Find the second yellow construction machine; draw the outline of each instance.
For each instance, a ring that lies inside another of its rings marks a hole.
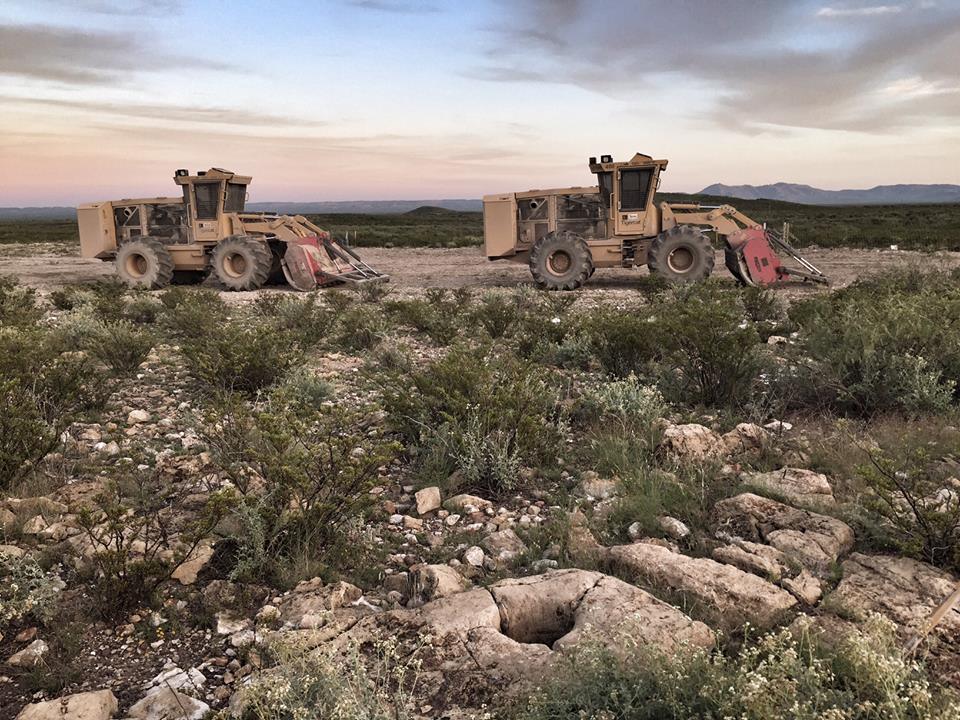
[[[182,189],[182,197],[134,199],[88,203],[77,208],[82,256],[115,261],[117,275],[130,286],[151,289],[163,288],[173,280],[175,272],[212,274],[221,286],[229,290],[255,290],[271,279],[284,279],[297,290],[306,291],[336,283],[358,284],[385,280],[389,277],[371,268],[349,247],[332,239],[329,233],[303,217],[243,211],[251,178],[214,167],[191,176],[187,170],[177,170],[173,179]]]
[[[571,290],[582,286],[597,268],[647,266],[652,273],[673,282],[691,282],[707,278],[714,268],[714,249],[706,231],[713,231],[725,247],[725,264],[741,284],[769,285],[792,276],[826,284],[827,277],[792,248],[784,234],[766,228],[729,205],[712,206],[654,201],[655,194],[668,161],[637,153],[627,162],[614,162],[610,155],[589,159],[589,168],[597,177],[597,186],[539,190],[484,196],[484,227],[485,253],[489,260],[505,259],[528,264],[535,282],[547,290]],[[776,251],[792,256],[800,268],[784,267]]]

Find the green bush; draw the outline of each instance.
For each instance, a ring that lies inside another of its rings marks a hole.
[[[622,379],[604,380],[596,380],[586,385],[577,403],[576,412],[577,417],[587,424],[598,424],[607,425],[611,421],[626,429],[645,434],[666,414],[668,409],[663,397],[657,388],[642,383],[632,374]]]
[[[6,277],[0,277],[0,327],[29,327],[34,325],[42,319],[43,311],[37,304],[36,291],[31,288],[22,287],[13,279]]]
[[[588,718],[596,720],[679,720],[727,718],[742,720],[890,720],[954,720],[960,711],[953,697],[930,683],[920,666],[902,656],[892,622],[873,615],[863,630],[835,640],[834,647],[823,646],[806,637],[794,638],[786,629],[765,635],[734,654],[688,649],[674,656],[664,656],[642,647],[623,658],[595,647],[583,648],[565,661],[559,671],[510,714],[517,720],[560,720],[564,718]]]
[[[790,314],[802,327],[801,352],[813,359],[801,380],[817,388],[830,407],[849,414],[866,415],[886,411],[922,412],[943,410],[957,394],[956,378],[960,378],[960,288],[950,275],[923,274],[914,269],[906,269],[862,280],[834,293],[795,305]]]
[[[498,339],[508,334],[517,322],[521,312],[517,296],[500,293],[487,293],[472,310],[471,319],[484,328],[491,339]]]
[[[49,298],[54,307],[59,310],[68,311],[76,310],[84,306],[92,306],[96,299],[95,293],[85,286],[72,285],[64,288],[55,290],[51,292]]]
[[[311,558],[314,562],[333,563],[333,554],[349,544],[350,532],[374,506],[368,490],[379,481],[381,467],[389,463],[399,450],[395,444],[385,440],[376,428],[366,428],[363,410],[351,411],[337,407],[304,407],[270,403],[253,409],[234,399],[221,405],[205,434],[216,459],[232,481],[239,494],[231,534],[236,548],[233,578],[282,584],[299,558]],[[357,558],[355,546],[347,555],[347,561]]]
[[[56,598],[65,585],[56,573],[45,571],[30,557],[17,558],[3,552],[0,556],[0,631],[5,632],[10,623],[29,617],[42,621],[49,618]]]
[[[100,324],[93,333],[86,338],[85,347],[99,360],[117,372],[134,372],[149,354],[156,341],[154,335],[128,321],[121,320]]]
[[[204,337],[210,330],[216,330],[219,326],[229,322],[229,308],[216,291],[202,288],[175,287],[167,288],[159,297],[164,309],[160,319],[162,323],[175,337],[195,339]]]
[[[459,469],[466,489],[498,494],[512,489],[517,479],[512,471],[521,465],[541,467],[554,465],[566,430],[556,380],[543,368],[509,355],[457,346],[445,356],[424,368],[394,377],[384,388],[384,399],[392,426],[417,448],[422,469],[429,475],[442,479]]]
[[[7,489],[24,476],[38,462],[59,445],[62,432],[75,420],[101,404],[105,396],[102,376],[83,353],[64,351],[57,333],[32,330],[0,329],[0,454],[0,489]]]
[[[139,296],[131,299],[126,303],[123,309],[123,317],[130,322],[142,325],[154,323],[159,316],[163,306],[150,296]]]
[[[252,396],[271,385],[302,361],[303,351],[299,334],[261,319],[239,312],[221,322],[208,322],[203,333],[184,335],[179,345],[192,373],[217,390],[232,391]]]
[[[338,316],[334,340],[339,346],[351,351],[359,351],[373,349],[384,339],[387,329],[387,324],[382,311],[379,307],[366,305],[351,305]]]
[[[319,306],[316,293],[302,297],[297,295],[273,293],[259,296],[254,306],[255,313],[260,315],[272,322],[278,327],[296,334],[302,344],[307,347],[316,345],[326,336],[334,322],[333,316],[329,309]]]

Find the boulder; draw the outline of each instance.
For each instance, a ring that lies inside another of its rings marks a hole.
[[[342,581],[329,584],[324,583],[322,579],[318,577],[300,583],[288,594],[284,596],[278,606],[281,620],[296,627],[304,627],[304,618],[309,618],[307,625],[317,626],[312,619],[328,617],[333,611],[346,607],[351,607],[360,600],[363,594],[361,589],[351,584]]]
[[[714,509],[715,519],[720,532],[749,541],[766,543],[783,552],[785,556],[805,567],[819,577],[824,578],[828,576],[838,559],[853,548],[854,533],[847,524],[835,518],[790,506],[749,492],[718,502]]]
[[[480,544],[491,556],[498,560],[506,561],[512,560],[527,550],[527,546],[512,529],[509,528],[492,533],[483,539]]]
[[[205,703],[190,696],[168,688],[164,687],[153,690],[131,707],[126,714],[128,718],[139,720],[202,720],[210,711],[210,707]]]
[[[757,452],[765,446],[769,439],[769,433],[763,428],[753,423],[740,423],[732,430],[721,437],[727,454],[738,455]]]
[[[400,616],[423,626],[440,638],[451,634],[464,640],[470,631],[476,628],[483,627],[495,630],[499,633],[501,628],[501,613],[490,591],[484,588],[478,588],[433,601],[419,609],[414,616]]]
[[[583,596],[603,577],[600,573],[574,569],[549,571],[542,575],[507,579],[492,585],[489,589],[500,611],[502,632],[515,640],[525,643],[538,643],[550,645],[569,631],[574,625],[573,616]]]
[[[15,667],[30,668],[35,667],[41,663],[44,656],[49,650],[47,643],[41,639],[37,639],[32,642],[25,648],[14,654],[8,658],[7,663],[11,666]]]
[[[407,575],[405,592],[408,607],[418,607],[430,601],[465,591],[470,586],[469,582],[453,568],[447,565],[422,565],[413,567]]]
[[[198,574],[207,564],[213,556],[214,550],[212,542],[208,541],[203,541],[197,546],[186,560],[173,572],[171,577],[177,580],[183,585],[192,585],[196,583]]]
[[[659,447],[660,452],[672,459],[681,462],[700,462],[717,458],[722,456],[726,450],[723,440],[712,430],[702,425],[696,424],[669,425],[664,431]]]
[[[446,500],[443,504],[444,508],[452,512],[463,512],[470,508],[482,511],[492,507],[492,502],[474,495],[464,494],[458,494]]]
[[[693,558],[657,545],[637,543],[610,548],[610,562],[639,578],[640,582],[674,595],[680,595],[701,614],[726,631],[733,631],[748,622],[755,627],[766,629],[781,623],[798,602],[791,594],[753,574],[745,572],[731,565],[722,564],[708,558]]]
[[[441,508],[441,496],[440,489],[435,486],[430,486],[422,489],[415,493],[416,506],[418,515],[422,517]]]
[[[804,568],[795,578],[784,578],[781,585],[795,596],[799,600],[806,605],[811,606],[816,605],[822,596],[822,587],[820,581]]]
[[[922,626],[944,599],[956,588],[960,578],[922,562],[910,558],[853,553],[842,564],[843,578],[827,600],[830,608],[842,608],[844,613],[862,617],[872,611],[886,616],[900,626],[914,630]],[[935,633],[956,639],[960,636],[960,609],[954,607],[940,622]]]
[[[745,483],[768,491],[784,497],[790,501],[813,506],[831,506],[835,504],[832,488],[828,479],[825,475],[810,470],[797,468],[786,467],[779,470],[763,473],[753,473],[745,475],[742,479]]]
[[[786,557],[782,551],[768,545],[742,540],[738,538],[731,538],[731,544],[719,546],[712,551],[712,558],[720,562],[734,566],[742,570],[759,576],[773,582],[778,582],[784,574],[789,574],[790,570]]]
[[[66,696],[47,701],[30,704],[24,707],[16,717],[16,720],[110,720],[118,710],[118,701],[109,689],[86,692]]]

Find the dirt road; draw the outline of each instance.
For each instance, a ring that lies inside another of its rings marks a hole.
[[[509,287],[532,282],[526,266],[508,262],[488,262],[478,249],[412,249],[364,248],[360,251],[367,263],[391,275],[391,284],[400,288],[436,287]],[[70,247],[54,245],[5,245],[0,252],[0,275],[8,275],[42,291],[112,276],[112,263],[78,258]],[[942,252],[930,253],[849,249],[814,249],[805,252],[806,257],[830,277],[834,287],[847,285],[858,277],[890,268],[918,263],[927,269],[960,267],[960,253]],[[628,292],[637,288],[646,270],[603,269],[598,271],[587,286],[592,291],[615,291]],[[797,283],[784,288],[790,295],[816,291],[814,287]],[[722,253],[717,253],[716,276],[732,280],[724,269]]]

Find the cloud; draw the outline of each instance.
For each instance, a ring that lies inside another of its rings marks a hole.
[[[132,72],[153,70],[166,64],[189,62],[188,58],[171,56],[145,43],[143,33],[134,34],[84,30],[48,25],[0,25],[0,75],[6,74],[40,80],[73,84],[106,84],[121,80]],[[203,60],[204,69],[217,71],[232,70],[232,66],[215,61]]]
[[[431,2],[419,2],[415,0],[348,0],[348,4],[353,7],[365,10],[403,14],[423,14],[439,12],[439,8]]]
[[[94,113],[100,118],[107,116],[169,121],[179,121],[191,123],[263,127],[298,127],[307,128],[324,126],[325,122],[299,118],[294,118],[256,112],[248,109],[234,109],[222,107],[200,107],[184,105],[166,105],[131,102],[116,103],[91,100],[85,101],[75,100],[27,98],[8,96],[0,96],[5,103],[27,105]]]
[[[681,0],[668,4],[650,0],[609,0],[605,3],[570,0],[515,0],[501,4],[502,17],[494,26],[486,61],[473,70],[473,76],[495,81],[569,84],[630,102],[647,112],[699,117],[720,126],[751,133],[766,132],[772,128],[811,128],[881,132],[918,124],[955,122],[959,119],[952,94],[914,93],[909,103],[880,89],[899,79],[919,77],[932,88],[956,85],[956,48],[960,42],[960,9],[913,5],[917,12],[873,14],[871,22],[845,26],[842,33],[824,30],[811,3],[761,3],[739,0],[707,5]],[[882,6],[854,8],[862,11]]]
[[[139,16],[161,16],[181,13],[183,8],[183,0],[46,0],[47,3],[75,10],[97,14],[110,15]]]
[[[867,6],[851,8],[836,8],[828,6],[820,8],[815,15],[818,17],[825,17],[829,18],[842,17],[860,17],[882,15],[897,14],[903,12],[904,8],[900,5],[879,5],[877,6]]]

